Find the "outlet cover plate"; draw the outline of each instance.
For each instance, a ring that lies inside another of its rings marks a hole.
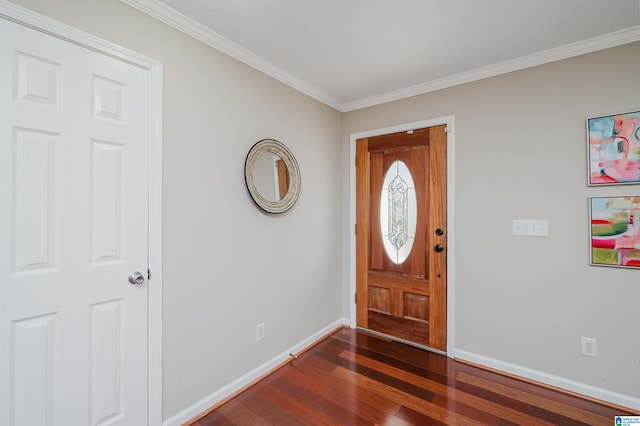
[[[593,338],[581,337],[581,354],[590,357],[597,358],[597,340]]]
[[[262,341],[265,337],[265,327],[264,323],[259,323],[256,327],[256,340],[257,342]]]

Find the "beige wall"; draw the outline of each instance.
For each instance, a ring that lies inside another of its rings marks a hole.
[[[45,2],[24,0],[16,3],[164,63],[164,166],[163,217],[164,221],[163,386],[164,419],[170,417],[211,394],[342,317],[342,279],[340,241],[342,219],[339,192],[341,185],[340,154],[340,113],[187,36],[115,0],[70,0]],[[297,158],[302,173],[302,192],[293,210],[278,216],[263,214],[250,199],[244,183],[244,158],[254,143],[265,138],[276,138],[288,146]],[[256,344],[254,331],[258,322],[265,322],[266,340]]]
[[[455,278],[455,349],[640,399],[640,320],[637,313],[640,296],[640,271],[589,266],[588,197],[600,195],[639,195],[639,186],[589,188],[586,184],[586,118],[640,109],[638,83],[640,72],[640,42],[362,110],[345,113],[343,128],[343,156],[348,157],[350,134],[421,120],[450,115],[455,115],[455,240],[452,248],[456,261]],[[549,219],[549,238],[513,237],[512,219]],[[597,338],[599,357],[595,359],[580,356],[580,336]],[[350,201],[348,182],[343,182],[345,205]],[[345,176],[351,166],[350,161],[342,161]]]
[[[329,324],[349,314],[349,171],[349,137],[352,133],[454,114],[456,127],[456,240],[452,248],[456,258],[456,349],[635,397],[640,398],[640,344],[637,309],[640,292],[639,271],[588,267],[588,195],[639,193],[636,187],[586,188],[585,118],[592,116],[639,109],[637,79],[640,69],[640,44],[633,44],[371,108],[341,114],[115,0],[13,0],[26,7],[164,63],[164,207],[163,399],[165,420],[206,397]],[[302,193],[293,210],[279,217],[260,213],[247,194],[243,179],[244,156],[256,141],[269,137],[283,141],[297,157],[302,175]],[[549,219],[550,238],[518,238],[511,236],[511,219]],[[579,356],[579,336],[598,338],[599,359]],[[266,323],[266,340],[255,343],[255,325],[262,320]]]

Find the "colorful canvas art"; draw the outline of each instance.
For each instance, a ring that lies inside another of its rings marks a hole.
[[[640,197],[591,197],[590,202],[591,234],[591,264],[605,266],[634,267],[640,267]]]
[[[589,149],[589,185],[606,185],[640,183],[640,112],[627,113],[587,119]]]

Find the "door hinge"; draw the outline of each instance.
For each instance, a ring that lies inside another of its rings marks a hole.
[[[354,303],[358,304],[357,303],[357,293],[358,292],[354,293]]]
[[[445,126],[444,131],[445,133],[449,133],[449,127],[447,126]]]
[[[354,224],[354,235],[357,235],[357,224]]]
[[[147,279],[150,280],[151,278],[151,273],[149,268],[148,271],[148,275]]]

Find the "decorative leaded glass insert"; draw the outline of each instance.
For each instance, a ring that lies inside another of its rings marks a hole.
[[[395,264],[402,264],[408,257],[411,251],[415,237],[417,212],[416,192],[411,173],[403,161],[395,160],[386,172],[382,185],[380,203],[380,228],[385,251],[390,260]]]

